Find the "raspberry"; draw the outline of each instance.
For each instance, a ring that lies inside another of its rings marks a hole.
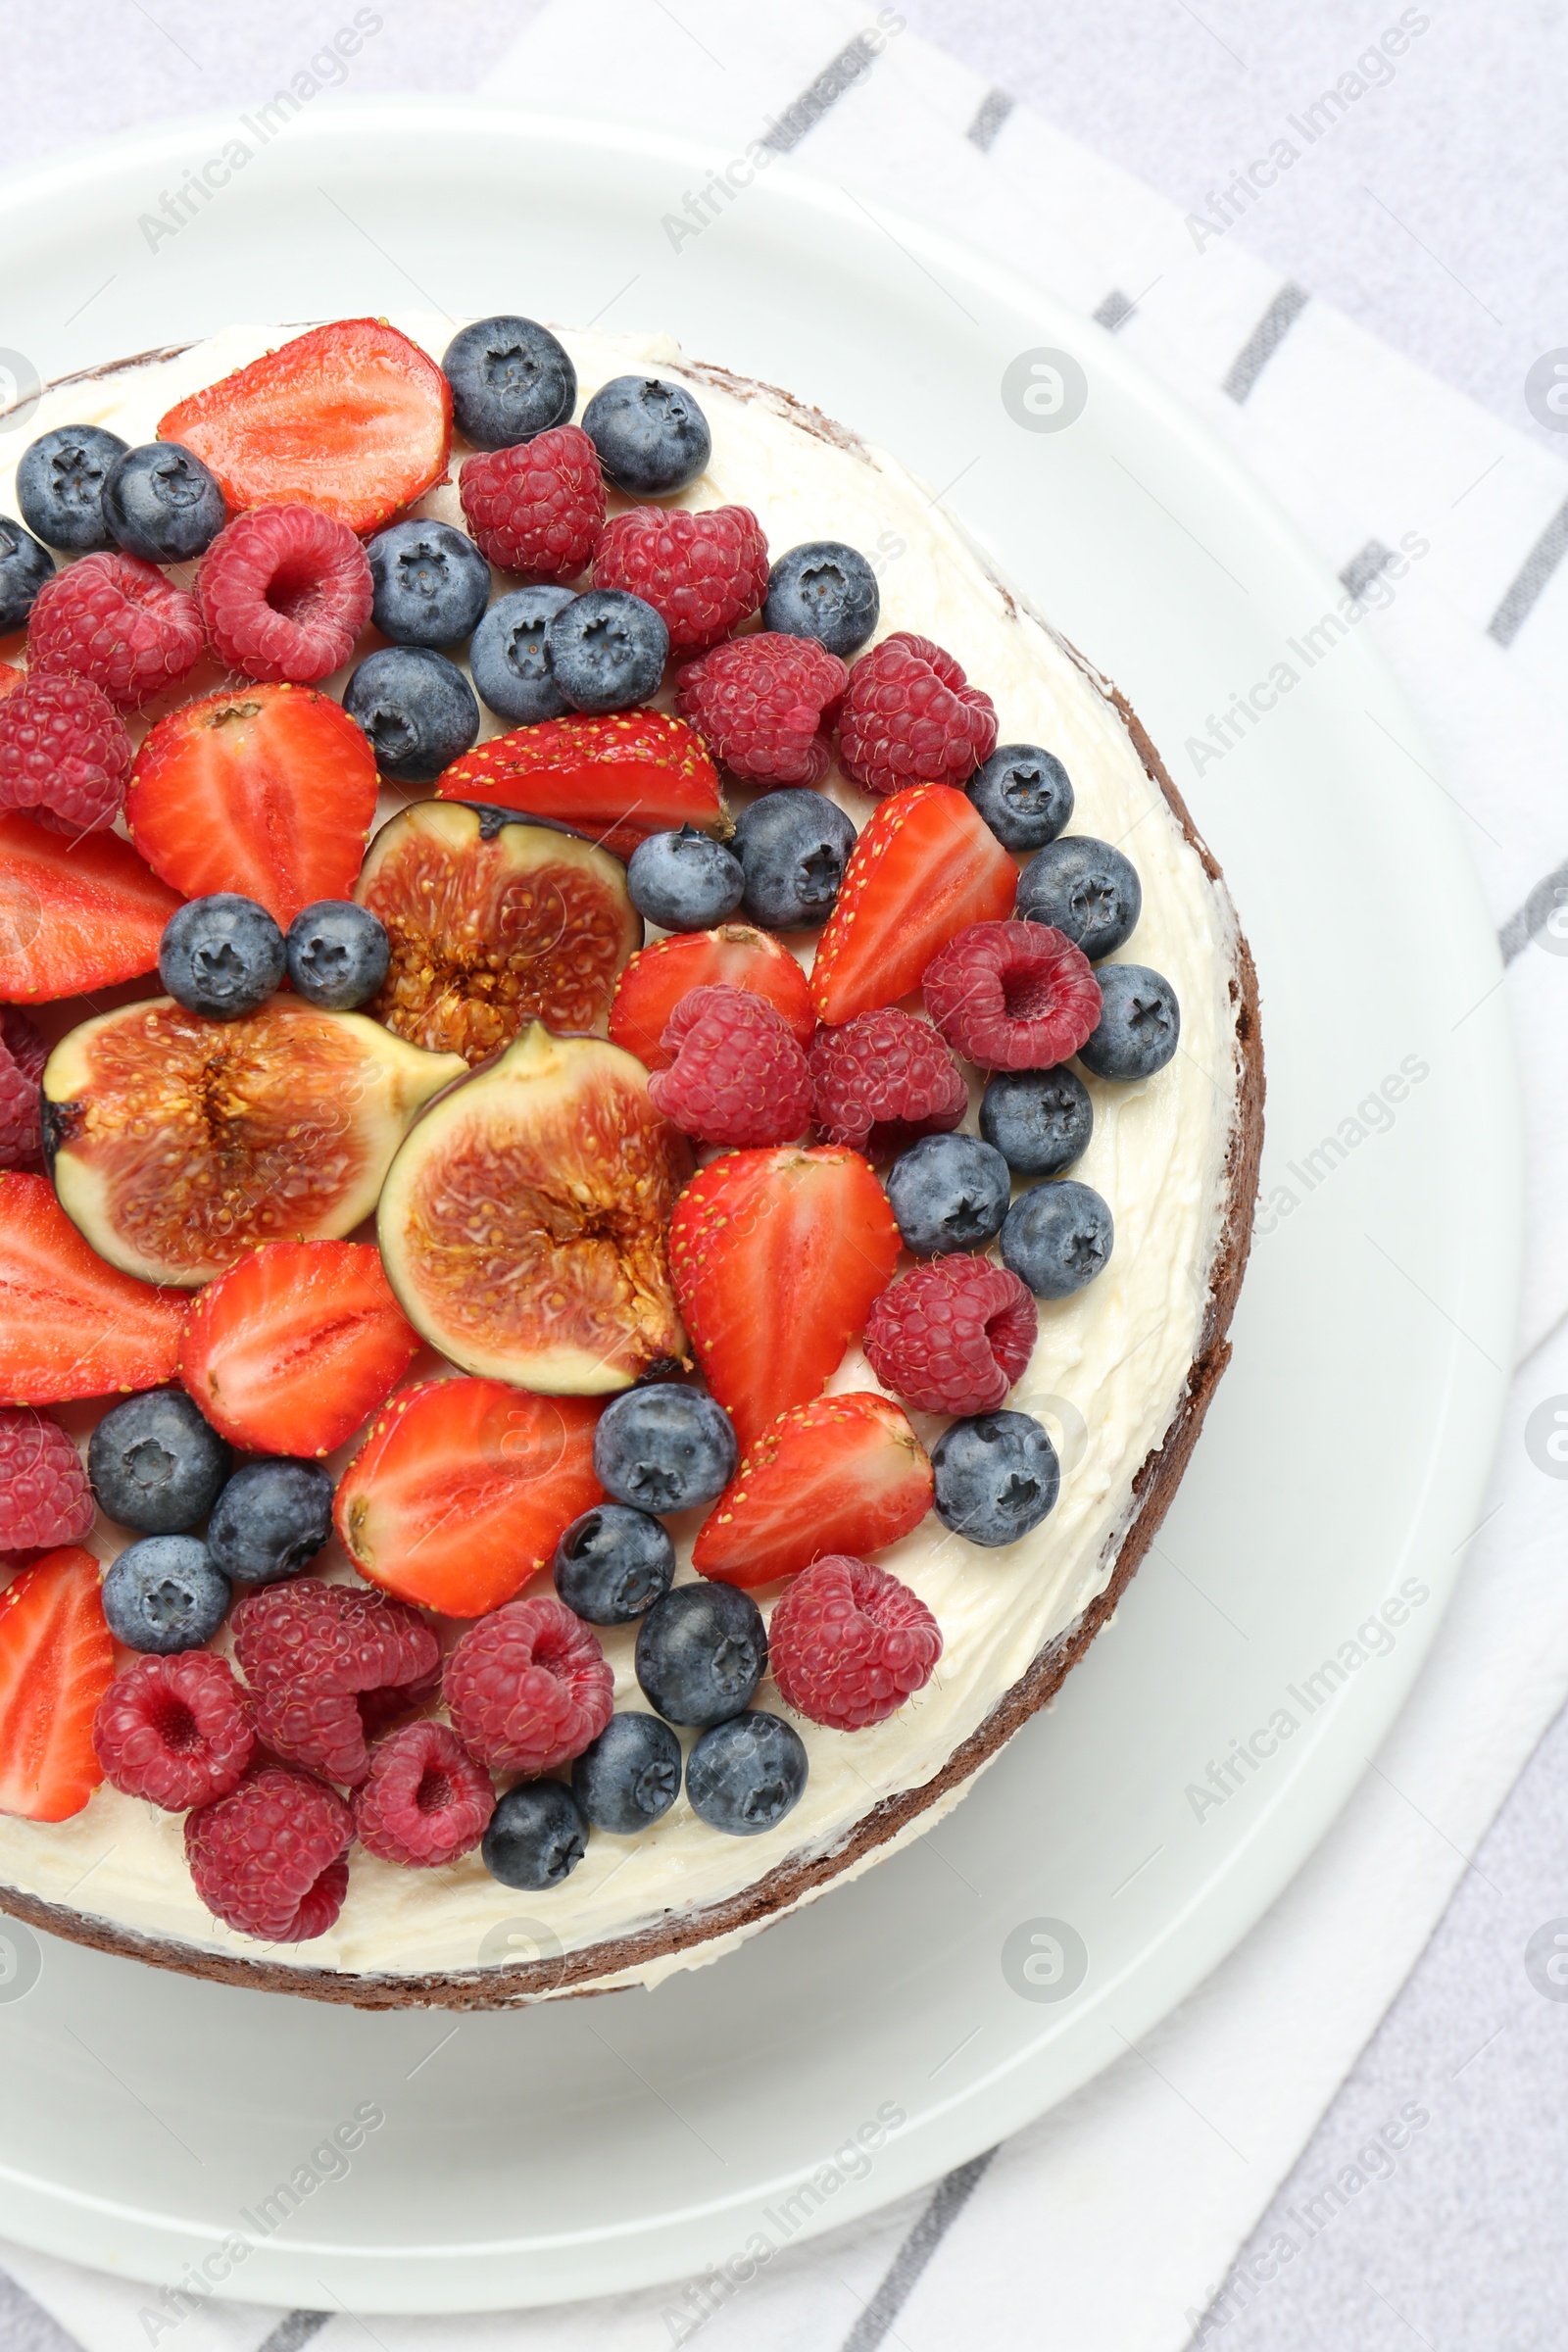
[[[96,685],[118,710],[134,710],[185,678],[204,650],[203,618],[194,595],[173,585],[157,566],[119,552],[90,554],[45,582],[34,602],[28,623],[29,662],[61,664]]]
[[[973,924],[956,935],[927,965],[921,983],[926,1009],[948,1043],[981,1068],[1010,1070],[1051,1068],[1060,1063],[1085,1044],[1099,1023],[1102,995],[1086,956],[1064,934],[1049,926],[1020,918]]]
[[[143,1656],[116,1679],[97,1707],[92,1742],[109,1782],[125,1794],[145,1798],[168,1811],[179,1811],[211,1802],[237,1788],[252,1759],[256,1742],[242,1689],[225,1659],[200,1648],[166,1656]]]
[[[932,1024],[893,1007],[859,1013],[838,1028],[819,1028],[808,1051],[815,1121],[825,1143],[856,1150],[874,1162],[895,1158],[921,1136],[956,1129],[968,1104],[968,1090],[961,1072]]]
[[[649,1076],[649,1095],[657,1109],[686,1133],[707,1142],[733,1147],[776,1146],[801,1138],[811,1115],[811,1084],[807,1054],[779,1012],[767,1000],[742,989],[716,983],[689,990],[677,1003],[662,1034],[662,1051],[675,1054],[672,1064]]]
[[[49,1049],[25,1014],[13,1005],[0,1006],[0,1168],[27,1167],[39,1161],[41,1150],[41,1103],[39,1082]]]
[[[999,1407],[1029,1362],[1038,1329],[1038,1309],[1021,1278],[979,1255],[951,1254],[923,1263],[894,1282],[871,1305],[862,1339],[864,1353],[879,1381],[918,1409],[961,1416]]]
[[[123,800],[133,756],[131,741],[111,702],[100,687],[54,661],[28,671],[24,686],[0,704],[0,809],[21,809],[51,830],[76,835],[112,826]]]
[[[839,755],[844,773],[861,789],[878,797],[914,783],[961,784],[995,748],[999,726],[990,696],[967,685],[963,669],[952,656],[923,636],[897,631],[864,655],[853,665],[839,722]]]
[[[366,551],[347,524],[305,505],[261,507],[239,514],[221,530],[203,560],[196,580],[196,594],[212,646],[224,664],[253,680],[304,684],[318,682],[347,662],[371,611],[372,579]]]
[[[597,450],[582,428],[567,424],[540,433],[528,442],[467,458],[461,470],[459,487],[464,514],[473,537],[488,560],[502,568],[551,580],[571,579],[586,567],[605,523],[606,498]]]
[[[460,1640],[446,1662],[442,1686],[455,1730],[465,1746],[484,1765],[536,1777],[580,1754],[604,1731],[612,1711],[612,1676],[593,1632],[556,1598],[543,1595],[508,1603],[472,1625]]]
[[[927,1682],[943,1651],[943,1639],[936,1620],[920,1597],[888,1571],[849,1555],[820,1556],[800,1573],[773,1609],[768,1627],[769,1662],[782,1696],[790,1706],[812,1721],[837,1730],[856,1731],[884,1721]]]
[[[466,1752],[454,1732],[441,1723],[425,1720],[406,1726],[378,1743],[371,1753],[369,1775],[352,1799],[357,1836],[368,1851],[389,1862],[415,1868],[441,1866],[471,1850],[480,1840],[495,1806],[495,1793],[488,1777]]]
[[[92,1525],[96,1509],[82,1461],[74,1441],[56,1421],[30,1407],[0,1409],[0,1550],[11,1552],[76,1542]]]
[[[594,587],[625,590],[650,603],[665,621],[673,654],[698,653],[715,644],[740,621],[760,610],[768,579],[767,541],[756,516],[747,507],[725,507],[695,512],[638,507],[611,519],[594,549]]]
[[[188,1813],[185,1825],[185,1852],[197,1892],[214,1916],[233,1929],[267,1942],[305,1942],[326,1932],[338,1917],[348,1886],[347,1849],[353,1838],[353,1817],[344,1799],[318,1780],[275,1764],[250,1772],[230,1792]]]
[[[828,730],[850,675],[844,663],[813,640],[763,632],[726,641],[677,674],[677,712],[701,733],[711,754],[741,779],[767,786],[817,784],[826,773],[832,759]]]
[[[264,1589],[243,1598],[231,1615],[235,1653],[252,1689],[257,1736],[279,1757],[344,1786],[356,1786],[368,1776],[367,1712],[372,1724],[414,1697],[414,1688],[429,1682],[440,1660],[437,1637],[411,1606],[368,1592],[308,1580]]]

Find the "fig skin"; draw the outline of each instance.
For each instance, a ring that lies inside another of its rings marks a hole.
[[[376,834],[355,889],[355,900],[381,920],[390,942],[390,966],[380,990],[366,1009],[399,1035],[426,1049],[461,1053],[471,1067],[504,1049],[530,1020],[538,1017],[559,1034],[603,1034],[616,979],[645,935],[619,859],[568,826],[456,801],[430,800],[408,807]]]
[[[345,1237],[373,1210],[386,1170],[412,1120],[436,1093],[466,1072],[461,1056],[424,1053],[359,1013],[325,1011],[280,994],[238,1021],[211,1021],[165,997],[137,1002],[79,1025],[53,1049],[42,1077],[44,1144],[60,1204],[101,1258],[124,1272],[155,1284],[196,1288],[216,1278],[262,1241]]]
[[[423,1338],[466,1371],[549,1395],[599,1396],[625,1389],[658,1365],[690,1361],[667,1262],[667,1231],[674,1200],[692,1168],[689,1145],[649,1102],[647,1071],[635,1057],[596,1038],[556,1037],[534,1022],[497,1060],[450,1091],[416,1125],[388,1170],[378,1213],[378,1236],[386,1272],[405,1314]]]

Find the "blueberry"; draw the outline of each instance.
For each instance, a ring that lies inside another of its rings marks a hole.
[[[705,1726],[721,1722],[747,1708],[767,1664],[767,1638],[760,1612],[748,1592],[730,1584],[707,1581],[677,1586],[648,1611],[639,1629],[635,1648],[635,1671],[641,1690],[660,1714],[674,1724]]]
[[[729,1482],[737,1468],[738,1448],[733,1425],[724,1409],[705,1392],[660,1381],[617,1396],[600,1417],[594,1434],[593,1464],[600,1483],[615,1500],[655,1514],[676,1512],[711,1502]]]
[[[696,1742],[687,1761],[686,1791],[695,1812],[711,1828],[735,1836],[757,1836],[773,1828],[792,1810],[804,1792],[808,1771],[807,1751],[797,1731],[779,1717],[758,1710],[735,1716],[707,1731]]]
[[[1114,1235],[1110,1210],[1100,1194],[1085,1184],[1069,1179],[1038,1185],[1022,1194],[1007,1212],[1001,1229],[1001,1252],[1004,1264],[1039,1298],[1058,1299],[1072,1296],[1099,1275],[1112,1254]]]
[[[381,775],[396,782],[422,783],[432,781],[476,741],[481,716],[475,696],[463,672],[442,655],[427,648],[395,646],[369,654],[354,670],[343,693],[342,707],[369,738]]]
[[[1011,1178],[1005,1158],[990,1143],[969,1135],[943,1132],[921,1138],[895,1161],[886,1180],[889,1199],[906,1246],[920,1256],[983,1250],[999,1232],[1007,1213]]]
[[[592,589],[571,599],[548,623],[545,635],[546,659],[558,689],[573,709],[595,714],[617,710],[648,700],[659,688],[669,649],[667,625],[651,605],[626,591]]]
[[[40,587],[54,575],[55,565],[46,548],[10,517],[0,514],[0,635],[24,626]]]
[[[104,479],[101,497],[101,516],[115,542],[129,555],[154,564],[172,564],[202,555],[224,526],[227,509],[220,483],[195,453],[173,442],[155,442],[130,449],[115,461]]]
[[[627,867],[627,888],[633,904],[648,920],[671,932],[706,930],[722,923],[739,904],[745,888],[745,875],[739,860],[725,846],[685,824],[677,830],[650,835],[635,848]]]
[[[969,780],[965,790],[987,825],[1005,848],[1015,852],[1035,852],[1055,839],[1072,816],[1075,793],[1061,760],[1040,746],[1015,744],[1000,747]]]
[[[473,447],[489,451],[516,445],[570,419],[578,388],[573,364],[559,340],[538,322],[516,316],[496,316],[462,327],[447,348],[441,365],[451,387],[456,427]]]
[[[1061,1066],[1048,1070],[999,1072],[989,1080],[980,1104],[979,1123],[982,1136],[1001,1152],[1014,1174],[1033,1177],[1055,1176],[1080,1157],[1087,1147],[1093,1131],[1093,1104],[1087,1088],[1071,1069]]]
[[[474,631],[469,648],[469,663],[473,684],[481,700],[499,716],[514,724],[530,724],[564,715],[572,708],[556,683],[547,653],[547,624],[574,599],[572,590],[542,582],[513,591],[490,607]]]
[[[589,400],[580,422],[596,446],[605,476],[617,488],[642,497],[681,490],[701,474],[710,455],[711,435],[703,412],[689,389],[657,378],[627,374],[609,381]]]
[[[190,1535],[167,1534],[148,1537],[127,1546],[107,1570],[101,1590],[101,1603],[107,1627],[116,1640],[138,1652],[166,1655],[200,1647],[212,1639],[225,1619],[231,1596],[230,1580],[215,1563],[206,1544]]]
[[[169,919],[160,942],[158,968],[164,990],[185,1008],[215,1020],[235,1020],[253,1011],[280,986],[287,961],[283,935],[270,912],[254,901],[234,893],[218,893],[188,901]]]
[[[666,1530],[647,1512],[614,1501],[594,1506],[573,1521],[560,1539],[553,1561],[556,1590],[565,1605],[589,1623],[604,1625],[624,1624],[641,1616],[671,1588],[675,1566],[674,1545]]]
[[[384,926],[372,912],[349,901],[327,900],[309,905],[292,920],[285,941],[287,974],[295,993],[317,1007],[329,1010],[350,1009],[373,998],[387,975],[391,948]]]
[[[87,1457],[89,1483],[100,1507],[119,1524],[145,1534],[167,1535],[184,1532],[211,1511],[231,1469],[230,1451],[182,1390],[164,1390],[134,1396],[106,1413],[90,1435]]]
[[[851,546],[831,541],[813,541],[787,550],[771,566],[762,613],[762,626],[769,631],[812,638],[841,659],[849,659],[866,642],[877,624],[880,607],[878,580],[867,560]]]
[[[373,586],[371,618],[381,633],[398,645],[433,648],[457,643],[469,637],[485,611],[491,587],[490,567],[474,542],[462,531],[438,521],[405,520],[377,534],[366,548]]]
[[[542,1780],[516,1785],[500,1797],[481,1843],[481,1858],[493,1877],[510,1887],[537,1891],[560,1886],[582,1859],[589,1834],[587,1821],[572,1791],[559,1781]]]
[[[755,922],[768,929],[819,928],[833,910],[857,831],[844,811],[813,789],[796,787],[773,791],[753,803],[738,818],[731,846],[747,881],[741,909]]]
[[[1043,1521],[1056,1504],[1061,1477],[1056,1452],[1045,1428],[1031,1415],[1004,1409],[955,1421],[932,1449],[936,1512],[946,1526],[974,1544],[993,1547],[1012,1544]]]
[[[23,518],[34,534],[49,545],[77,554],[106,549],[115,544],[102,511],[103,486],[115,462],[128,451],[122,437],[92,424],[57,427],[34,440],[23,454],[16,471],[16,496]]]
[[[616,1712],[604,1731],[575,1761],[572,1768],[572,1790],[584,1814],[595,1828],[616,1836],[633,1836],[662,1818],[680,1791],[683,1759],[678,1738],[665,1722],[641,1712]]]
[[[1100,1078],[1130,1081],[1149,1077],[1164,1067],[1175,1054],[1180,1034],[1180,1007],[1171,982],[1150,967],[1111,963],[1098,972],[1102,1001],[1100,1022],[1077,1055],[1083,1065]]]
[[[1141,911],[1142,892],[1136,869],[1125,856],[1107,844],[1083,836],[1071,836],[1048,843],[1031,859],[1020,877],[1016,903],[1017,916],[1054,926],[1075,942],[1092,962],[1107,956],[1123,944],[1136,925]]]
[[[230,1579],[249,1585],[269,1584],[295,1576],[322,1547],[332,1533],[333,1479],[318,1462],[269,1457],[244,1463],[222,1488],[209,1521],[207,1544],[215,1563]]]

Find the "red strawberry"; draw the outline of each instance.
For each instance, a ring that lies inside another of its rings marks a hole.
[[[180,1291],[161,1291],[112,1268],[97,1256],[60,1207],[50,1183],[36,1174],[0,1173],[0,1404],[39,1404],[156,1388],[176,1378],[180,1329],[187,1301]]]
[[[732,829],[714,767],[700,738],[679,719],[640,708],[606,715],[574,715],[525,726],[478,745],[446,769],[435,788],[436,797],[488,804],[567,822],[623,858],[648,835],[687,824],[721,837]]]
[[[155,970],[163,928],[182,901],[151,872],[129,844],[111,832],[96,832],[74,841],[17,812],[0,813],[0,999],[11,1002],[50,1000],[93,992]]]
[[[893,1004],[916,987],[928,962],[957,932],[972,924],[1005,917],[1013,906],[1019,870],[964,793],[951,786],[929,784],[893,793],[878,807],[856,840],[833,912],[820,936],[811,976],[811,996],[820,1019],[835,1026],[860,1012]]]
[[[451,389],[435,361],[384,320],[360,318],[318,326],[173,407],[159,422],[158,437],[190,448],[218,477],[230,510],[300,503],[320,510],[363,535],[373,531],[443,476],[449,455],[452,415]]]
[[[751,1445],[734,1480],[716,1501],[695,1540],[692,1564],[705,1577],[749,1587],[795,1573],[822,1553],[876,1551],[907,1535],[932,1507],[932,1465],[902,1409],[879,1395],[858,1392],[817,1398],[783,1414]]]
[[[338,1486],[334,1512],[338,1535],[360,1574],[389,1592],[451,1616],[476,1618],[511,1598],[532,1573],[546,1565],[569,1521],[603,1498],[591,1460],[599,1400],[533,1395],[493,1380],[455,1378],[415,1387],[396,1396],[377,1419]]]
[[[374,1246],[334,1240],[266,1243],[201,1292],[191,1308],[180,1340],[180,1377],[205,1416],[230,1443],[252,1451],[295,1457],[322,1456],[346,1441],[394,1389],[420,1344],[397,1305]]]
[[[231,890],[262,903],[284,929],[308,903],[351,895],[377,802],[376,759],[366,737],[330,696],[300,685],[260,683],[204,697],[169,714],[152,729],[137,755],[123,810],[134,842],[159,876],[191,897]]]
[[[17,1577],[0,1596],[0,1813],[42,1822],[59,1822],[79,1813],[104,1776],[92,1742],[93,1719],[114,1673],[113,1643],[100,1607],[100,1563],[81,1547],[68,1546],[51,1551]]]
[[[663,939],[632,956],[617,982],[609,1020],[610,1040],[638,1056],[651,1071],[669,1068],[675,1053],[662,1044],[665,1029],[676,1004],[693,989],[711,985],[730,986],[760,996],[776,1008],[802,1047],[809,1043],[816,1023],[806,976],[798,961],[772,936],[736,922],[706,932],[681,934]]]
[[[670,1266],[682,1316],[710,1390],[731,1414],[743,1451],[784,1411],[817,1398],[893,1273],[902,1245],[886,1196],[865,1159],[849,1151],[788,1147],[728,1152],[696,1175],[676,1203],[670,1230]]]
[[[13,664],[0,662],[0,702],[24,685],[24,672]]]

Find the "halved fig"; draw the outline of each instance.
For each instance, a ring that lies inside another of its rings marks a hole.
[[[596,1039],[555,1037],[536,1022],[494,1063],[432,1107],[397,1152],[382,1192],[377,1227],[385,1269],[407,1316],[424,1338],[463,1369],[546,1394],[599,1395],[626,1388],[661,1360],[684,1358],[686,1344],[670,1279],[665,1240],[673,1202],[692,1166],[686,1141],[648,1100],[648,1072],[632,1055]]]
[[[368,1009],[400,1036],[431,1051],[460,1053],[471,1066],[490,1057],[536,1017],[558,1033],[603,1032],[617,976],[643,939],[643,925],[627,892],[624,867],[602,848],[562,828],[512,816],[506,809],[428,800],[415,805],[384,825],[371,844],[354,895],[387,929],[392,954],[386,982]]]
[[[476,801],[569,822],[624,859],[647,835],[687,824],[722,839],[734,831],[714,766],[700,736],[681,719],[640,707],[605,715],[576,714],[523,726],[475,746],[445,770],[435,789],[442,800]]]
[[[138,1002],[79,1025],[56,1046],[42,1073],[44,1142],[60,1204],[102,1258],[144,1281],[192,1288],[212,1280],[264,1241],[344,1237],[373,1209],[387,1166],[416,1110],[466,1067],[457,1055],[426,1054],[358,1013],[326,1012],[281,995],[235,1022],[206,1020],[168,998]]]

